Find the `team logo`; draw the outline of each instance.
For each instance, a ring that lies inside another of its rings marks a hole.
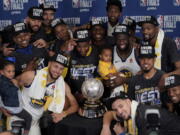
[[[136,90],[140,89],[140,85],[135,85],[135,90]]]
[[[145,7],[147,4],[147,0],[140,0],[140,6],[141,6]]]
[[[140,0],[140,6],[143,7],[147,7],[146,11],[147,9],[147,11],[150,10],[157,10],[157,8],[160,4],[160,0]]]
[[[180,0],[174,0],[173,2],[174,6],[180,6]]]
[[[14,11],[10,13],[13,14],[19,14],[22,12],[20,11],[15,11],[18,10],[23,10],[24,8],[24,3],[27,3],[29,1],[27,0],[3,0],[3,10],[8,11]]]
[[[126,7],[126,0],[120,0],[122,4],[123,7]]]
[[[131,72],[127,69],[123,69],[118,72],[120,72],[124,74],[126,78],[127,77],[129,78],[133,76],[132,72]]]
[[[92,7],[92,5],[93,1],[96,1],[94,0],[72,0],[72,7],[75,8],[80,8],[80,12],[89,12],[90,9],[88,9]]]
[[[157,18],[157,20],[159,24],[160,28],[163,28],[164,24],[164,16],[162,15],[158,15]]]
[[[176,37],[175,40],[175,42],[177,46],[178,51],[180,51],[180,37]]]
[[[79,8],[80,6],[80,0],[72,0],[72,7],[75,8]]]
[[[3,9],[6,10],[10,10],[11,8],[11,0],[3,0]]]

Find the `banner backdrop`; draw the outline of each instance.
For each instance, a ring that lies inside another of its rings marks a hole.
[[[0,0],[0,31],[6,26],[18,22],[22,22],[27,15],[27,11],[30,7],[34,6],[38,6],[40,4],[45,3],[53,5],[57,10],[56,17],[60,17],[64,19],[69,25],[80,25],[88,22],[94,17],[100,17],[103,21],[107,21],[106,12],[106,4],[107,0]],[[153,15],[157,17],[159,23],[161,28],[167,33],[167,35],[174,39],[176,43],[178,48],[180,49],[180,0],[121,0],[123,7],[123,13],[120,21],[122,21],[124,17],[129,16],[133,18],[137,21],[139,21],[145,16],[149,15]],[[136,32],[139,36],[140,28],[138,27]]]

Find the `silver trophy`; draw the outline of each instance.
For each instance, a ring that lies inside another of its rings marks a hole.
[[[83,95],[86,99],[83,106],[80,108],[78,112],[80,116],[82,116],[88,118],[97,118],[102,117],[104,113],[105,113],[107,109],[106,108],[103,104],[99,99],[102,97],[104,90],[104,89],[103,85],[101,81],[93,78],[89,79],[83,82],[81,90]]]

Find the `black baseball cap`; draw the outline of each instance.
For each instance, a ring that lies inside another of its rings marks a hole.
[[[43,11],[42,8],[38,7],[31,7],[28,11],[28,17],[33,18],[31,19],[43,20],[42,13],[43,15]]]
[[[68,57],[65,55],[61,53],[57,53],[59,54],[56,54],[50,58],[50,61],[54,61],[59,63],[66,67],[68,66],[69,62],[69,57]]]
[[[13,36],[15,36],[21,33],[24,33],[29,32],[27,28],[25,23],[17,23],[13,25]]]
[[[124,92],[120,91],[119,93],[112,97],[106,98],[104,101],[106,105],[109,109],[112,109],[112,105],[116,100],[121,99],[129,99],[128,95]]]
[[[97,25],[102,27],[105,28],[104,25],[104,23],[101,18],[92,18],[90,22],[91,29],[92,28],[95,26],[97,26]]]
[[[56,12],[56,10],[53,5],[46,3],[42,4],[39,6],[39,7],[43,9],[43,11],[47,10],[51,10],[55,12]]]
[[[76,30],[74,33],[74,38],[78,39],[77,40],[76,42],[85,42],[90,41],[90,32],[86,29],[78,29],[80,30]]]
[[[141,26],[145,23],[149,23],[154,25],[157,26],[159,25],[157,19],[153,16],[146,16],[142,19],[144,20],[142,20],[137,23],[140,27]]]
[[[141,44],[139,54],[139,58],[155,58],[156,56],[154,47],[152,45],[151,46],[149,42],[143,41]]]
[[[177,87],[175,86],[180,86],[180,75],[174,74],[175,75],[171,75],[165,78],[165,88],[169,89],[170,88]]]
[[[123,24],[127,25],[129,28],[129,29],[136,30],[136,21],[133,19],[129,17],[127,17],[123,20]]]
[[[64,24],[65,25],[66,24],[63,19],[59,18],[55,19],[51,22],[51,27],[54,28],[58,25]]]
[[[129,30],[128,26],[124,24],[119,24],[121,25],[118,25],[115,27],[113,35],[115,35],[115,36],[119,34],[124,34],[129,35]]]

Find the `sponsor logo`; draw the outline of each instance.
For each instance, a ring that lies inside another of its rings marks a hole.
[[[25,0],[20,1],[22,0],[3,0],[3,10],[7,11],[12,10],[23,10],[24,8],[24,3],[27,3],[29,1]]]
[[[180,37],[175,37],[175,39],[174,40],[177,46],[178,51],[180,51]]]
[[[157,7],[161,6],[160,5],[160,0],[140,0],[140,6],[142,7],[146,7],[147,9],[146,8],[147,12],[149,10],[157,10]]]
[[[12,24],[12,20],[0,20],[0,30],[2,30],[7,26]]]
[[[58,6],[58,2],[62,2],[64,0],[38,0],[38,3],[41,4],[49,5],[53,5],[55,9],[56,8],[57,10]]]
[[[120,0],[123,7],[126,7],[126,0]]]
[[[91,17],[90,17],[89,21],[97,19],[100,20],[105,23],[106,22],[108,21],[108,17],[107,16],[97,17],[93,16]]]
[[[174,29],[178,28],[177,27],[177,23],[180,22],[180,15],[157,15],[156,18],[157,16],[157,20],[158,22],[160,27],[163,28],[164,31],[167,32],[174,32]],[[137,22],[144,20],[144,18],[147,16],[129,16]],[[141,27],[140,29],[139,25],[136,30],[137,33],[140,32]]]
[[[64,18],[62,19],[66,22],[65,23],[71,26],[79,25],[80,23],[80,17],[70,17],[68,18]]]
[[[75,8],[79,8],[80,10],[80,12],[89,12],[89,8],[92,8],[93,2],[94,1],[96,0],[72,0],[72,7]]]
[[[173,0],[173,5],[176,6],[180,6],[180,0]]]
[[[164,16],[162,15],[158,15],[157,18],[157,20],[159,24],[160,28],[163,28],[164,24]]]

